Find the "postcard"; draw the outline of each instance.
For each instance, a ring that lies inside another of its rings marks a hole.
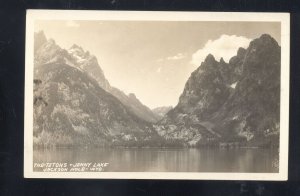
[[[288,180],[288,174],[289,92],[289,63],[290,17],[287,13],[196,12],[114,11],[27,10],[26,27],[26,37],[24,139],[24,178],[82,178],[127,179],[173,179],[202,180]]]

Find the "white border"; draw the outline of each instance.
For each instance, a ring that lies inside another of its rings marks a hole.
[[[289,72],[290,67],[289,63],[290,29],[290,17],[289,13],[266,13],[210,12],[152,12],[130,11],[84,11],[62,10],[27,10],[26,25],[26,56],[25,79],[25,85],[24,140],[24,178],[82,178],[127,179],[186,179],[195,180],[199,179],[208,180],[267,180],[282,181],[288,179],[288,141],[289,119]],[[211,173],[155,172],[85,172],[76,173],[70,172],[60,172],[56,173],[46,172],[33,172],[33,78],[33,58],[34,48],[33,44],[34,34],[34,20],[91,20],[142,21],[242,21],[248,21],[281,22],[281,85],[280,108],[280,140],[279,173]]]

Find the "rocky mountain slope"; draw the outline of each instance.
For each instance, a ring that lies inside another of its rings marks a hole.
[[[53,39],[47,40],[42,30],[41,32],[35,33],[35,66],[47,63],[60,61],[65,63],[71,66],[78,68],[86,73],[97,81],[101,88],[113,95],[117,98],[125,105],[134,113],[138,116],[146,121],[150,122],[154,122],[158,121],[159,117],[152,112],[148,107],[144,105],[138,100],[134,94],[127,95],[123,92],[116,88],[111,86],[108,81],[105,77],[96,57],[88,52],[83,50],[83,48],[75,44],[67,50],[61,48],[57,45]]]
[[[85,58],[76,57],[77,53],[69,52],[60,48],[53,40],[42,43],[38,41],[35,50],[34,97],[34,144],[37,146],[50,146],[107,145],[138,145],[142,142],[145,146],[160,143],[160,137],[153,129],[151,124],[139,117],[128,107],[115,97],[103,89],[109,85],[107,81],[103,79],[103,72],[94,70],[99,75],[92,75],[86,72],[85,69],[92,68],[91,63],[95,63],[96,59],[85,51]],[[127,98],[134,104],[137,104],[138,100],[131,95]],[[45,40],[41,34],[38,38]]]
[[[262,146],[278,145],[279,139],[280,81],[280,47],[276,41],[269,35],[262,35],[261,37],[252,41],[247,49],[240,48],[236,56],[231,58],[228,64],[224,60],[216,61],[212,55],[208,55],[204,62],[192,73],[186,84],[177,106],[173,109],[156,125],[156,129],[160,135],[169,140],[179,140],[191,146],[198,145],[239,145]]]

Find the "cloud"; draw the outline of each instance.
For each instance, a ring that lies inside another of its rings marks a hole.
[[[185,58],[185,55],[181,53],[176,54],[175,56],[171,56],[166,58],[168,60],[179,60]]]
[[[186,57],[186,55],[182,53],[180,53],[176,54],[177,55],[161,58],[156,60],[156,62],[160,63],[165,61],[169,61],[180,60]]]
[[[66,24],[68,27],[76,27],[74,28],[80,27],[80,24],[79,23],[72,20],[71,21],[67,21]]]
[[[224,60],[224,61],[228,62],[229,61],[231,57],[235,56],[239,47],[247,48],[251,40],[247,38],[242,36],[231,35],[222,35],[221,37],[215,40],[210,40],[206,43],[204,47],[195,52],[192,56],[192,58],[191,63],[197,66],[199,66],[204,60],[208,54],[212,54],[215,58],[217,60],[219,60],[222,56]]]

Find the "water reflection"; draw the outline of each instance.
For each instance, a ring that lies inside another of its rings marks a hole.
[[[65,162],[69,163],[84,162],[108,162],[109,166],[103,171],[118,172],[198,172],[259,172],[261,173],[278,172],[278,168],[272,167],[272,163],[278,158],[278,151],[273,149],[190,149],[140,149],[134,148],[126,149],[104,148],[97,148],[93,149],[54,149],[50,150],[44,149],[40,149],[34,150],[34,163],[51,162]]]

